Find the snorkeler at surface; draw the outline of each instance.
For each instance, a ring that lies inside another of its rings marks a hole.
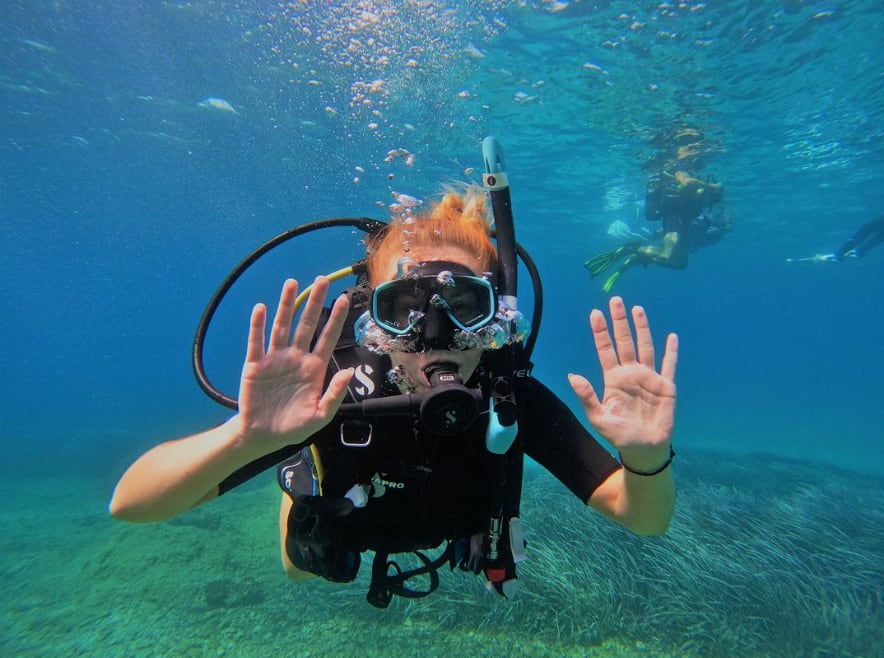
[[[600,254],[586,261],[584,265],[594,278],[620,262],[619,267],[604,281],[603,290],[607,293],[627,270],[636,265],[656,265],[676,269],[686,269],[691,251],[717,243],[733,226],[724,214],[721,204],[724,192],[722,184],[700,178],[701,157],[707,150],[702,135],[694,129],[682,128],[661,142],[671,149],[670,156],[664,160],[660,169],[649,177],[646,194],[645,209],[646,220],[661,221],[662,231],[659,236],[659,244],[649,244],[645,241],[632,240],[614,249]]]
[[[785,262],[840,262],[846,258],[861,258],[873,247],[884,241],[884,214],[878,218],[869,222],[861,227],[834,253],[822,254],[801,258],[787,258]]]
[[[587,430],[561,399],[531,375],[529,362],[513,385],[516,424],[503,428],[496,411],[508,401],[498,394],[499,356],[525,339],[524,325],[497,292],[498,252],[490,238],[486,192],[472,187],[462,194],[449,190],[439,202],[408,222],[395,221],[367,240],[367,284],[360,293],[341,296],[324,312],[329,279],[317,277],[297,324],[294,320],[298,282],[286,280],[266,342],[268,312],[261,303],[253,308],[237,413],[222,425],[193,436],[161,444],[144,454],[126,471],[113,494],[109,509],[116,518],[137,522],[164,521],[215,498],[268,468],[277,467],[281,487],[280,538],[284,571],[295,580],[317,575],[338,583],[354,580],[363,550],[375,551],[369,602],[385,608],[392,595],[421,596],[405,584],[415,573],[428,574],[438,584],[437,570],[442,563],[484,575],[487,588],[509,597],[516,587],[515,564],[526,558],[518,519],[523,453],[535,459],[589,506],[637,534],[664,534],[673,514],[675,491],[671,470],[678,338],[669,334],[659,372],[647,317],[642,307],[632,307],[633,337],[626,308],[619,298],[610,299],[611,327],[601,311],[592,310],[589,322],[605,381],[602,398],[581,374],[567,376],[591,426],[619,453],[619,462]],[[380,405],[403,396],[426,402],[440,392],[458,400],[443,404],[441,414],[385,415]],[[425,567],[405,574],[386,555],[414,551]],[[342,416],[346,400],[362,400],[360,417]],[[449,543],[440,559],[432,560],[417,551]],[[364,307],[351,334],[348,319],[361,301]],[[341,347],[348,335],[360,346]]]

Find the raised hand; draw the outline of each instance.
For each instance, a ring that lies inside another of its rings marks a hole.
[[[266,453],[284,446],[302,443],[331,420],[346,394],[346,387],[352,375],[352,368],[336,372],[326,389],[324,385],[327,366],[342,329],[349,307],[347,299],[341,296],[333,303],[331,314],[313,349],[309,347],[318,325],[321,310],[329,288],[328,278],[317,277],[293,336],[290,340],[299,283],[291,279],[285,281],[269,338],[269,347],[265,343],[267,308],[262,304],[256,305],[252,311],[246,358],[242,374],[239,399],[239,413],[244,439],[261,452]]]
[[[613,342],[604,314],[596,309],[590,313],[590,324],[603,373],[604,391],[600,400],[589,381],[579,375],[569,375],[569,380],[583,407],[592,426],[617,449],[636,456],[636,462],[645,461],[644,455],[650,464],[660,455],[662,447],[668,450],[673,428],[676,396],[674,380],[677,359],[678,343],[676,334],[668,335],[660,372],[656,372],[654,348],[646,314],[640,306],[632,307],[632,317],[636,329],[634,342],[624,303],[620,297],[611,297],[610,310],[613,332]]]

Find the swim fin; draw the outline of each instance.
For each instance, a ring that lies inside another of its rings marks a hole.
[[[602,273],[615,263],[624,253],[632,247],[632,245],[623,245],[613,250],[599,254],[584,263],[585,268],[588,269],[593,278]]]
[[[613,286],[626,271],[641,261],[637,252],[633,252],[626,259],[617,270],[610,275],[605,281],[602,287],[603,292],[609,293]]]
[[[622,270],[617,270],[606,279],[602,287],[603,292],[609,293],[612,288],[618,279],[622,276],[623,272]]]

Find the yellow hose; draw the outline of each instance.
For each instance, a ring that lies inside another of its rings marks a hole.
[[[353,274],[353,269],[351,265],[326,275],[325,276],[332,282]],[[297,312],[305,300],[309,295],[313,287],[313,283],[299,293],[295,301],[294,311]]]

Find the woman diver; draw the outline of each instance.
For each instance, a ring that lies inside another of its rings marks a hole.
[[[563,402],[530,374],[530,364],[524,364],[509,391],[499,394],[500,356],[525,339],[525,325],[497,291],[498,254],[490,235],[487,194],[479,187],[451,192],[419,215],[391,223],[368,240],[364,296],[342,295],[324,310],[330,280],[318,276],[296,325],[297,281],[286,280],[266,342],[268,311],[261,303],[253,308],[236,415],[216,428],[154,447],[129,467],[115,489],[109,508],[114,517],[138,523],[166,520],[217,497],[265,469],[277,466],[281,488],[280,533],[284,570],[293,580],[318,575],[337,582],[355,578],[362,550],[376,551],[369,602],[384,608],[392,595],[421,596],[405,583],[415,573],[428,574],[437,585],[436,569],[443,563],[484,574],[488,589],[509,597],[515,589],[515,564],[526,557],[518,517],[523,453],[535,459],[587,505],[637,534],[656,535],[666,532],[673,514],[675,490],[671,469],[678,337],[669,334],[659,372],[646,313],[633,306],[634,339],[624,303],[618,296],[610,299],[611,328],[600,310],[592,310],[589,321],[605,382],[602,398],[581,374],[567,375],[591,425],[618,453],[619,461],[592,436]],[[387,554],[415,551],[424,567],[403,574]],[[360,298],[354,343],[341,347]],[[449,542],[441,557],[433,560],[418,552]],[[514,398],[513,417],[500,421],[497,414]],[[393,412],[375,405],[405,399]]]

